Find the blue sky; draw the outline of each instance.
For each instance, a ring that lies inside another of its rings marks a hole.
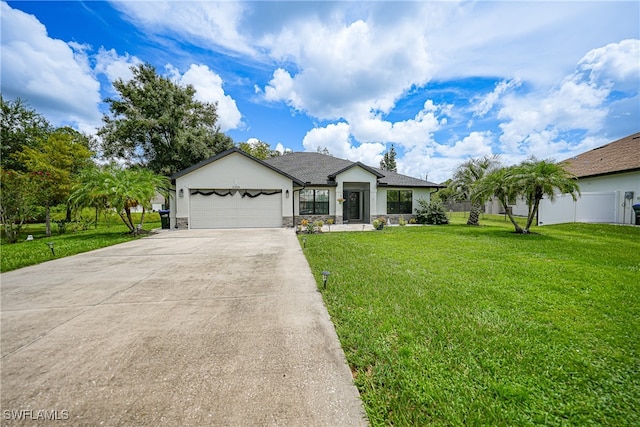
[[[218,103],[221,129],[237,142],[259,139],[280,150],[313,151],[325,147],[334,155],[376,166],[386,150],[395,145],[400,173],[440,182],[449,178],[454,167],[469,157],[498,154],[507,165],[531,156],[561,160],[640,130],[640,1],[607,2],[591,1],[552,2],[494,1],[384,2],[310,2],[84,1],[2,1],[1,90],[6,99],[21,98],[56,125],[71,125],[84,132],[95,133],[105,109],[102,99],[115,95],[111,82],[116,78],[129,79],[131,66],[145,61],[180,84],[193,84],[199,99]]]

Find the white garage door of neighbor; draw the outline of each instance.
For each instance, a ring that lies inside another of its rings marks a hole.
[[[216,194],[204,195],[200,193],[209,194],[213,190],[200,190],[193,192],[190,196],[190,228],[197,229],[228,228],[270,228],[282,226],[282,193],[268,194],[262,193],[255,197],[241,196],[248,190],[239,190],[233,195],[220,196]],[[249,190],[248,192],[254,195],[258,192]]]

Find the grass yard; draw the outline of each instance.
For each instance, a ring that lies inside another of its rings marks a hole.
[[[307,236],[305,253],[320,286],[322,269],[331,271],[327,289],[322,291],[372,425],[640,425],[640,228],[589,224],[571,224],[534,228],[532,235],[515,235],[509,223],[499,216],[484,216],[481,227],[467,227],[460,215],[448,226],[394,227],[382,231],[333,233]]]
[[[92,226],[86,231],[74,231],[70,229],[61,235],[58,234],[56,225],[52,224],[52,237],[46,237],[44,224],[28,224],[21,233],[21,238],[19,242],[14,244],[6,244],[3,236],[0,251],[0,272],[5,272],[55,259],[93,250],[132,240],[140,237],[128,234],[128,230],[119,218],[115,217],[107,223],[99,223],[97,230]],[[144,230],[150,230],[161,226],[159,213],[148,213],[145,217]],[[25,241],[27,234],[32,234],[35,240]],[[51,251],[47,243],[53,242],[55,256]]]

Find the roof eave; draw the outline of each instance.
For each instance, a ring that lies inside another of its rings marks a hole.
[[[634,168],[622,170],[607,172],[599,173],[584,175],[576,175],[576,179],[592,178],[606,176],[621,174],[640,171],[640,167],[638,168]]]

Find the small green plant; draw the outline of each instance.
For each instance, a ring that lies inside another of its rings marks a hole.
[[[417,220],[414,218],[410,218],[409,223],[410,224],[417,224]]]
[[[315,223],[314,223],[307,221],[306,230],[307,233],[310,234],[314,234],[315,230]]]
[[[416,211],[417,222],[421,224],[441,225],[450,223],[444,205],[438,201],[429,202],[424,199],[419,199],[418,202],[420,206]]]
[[[54,221],[57,226],[58,235],[62,235],[66,233],[68,224],[70,224],[64,219],[60,220]]]
[[[334,223],[334,219],[333,218],[329,218],[326,223],[328,225],[329,231],[331,231],[330,228],[331,230],[331,225],[335,224]]]
[[[322,233],[322,227],[324,226],[324,222],[321,220],[317,220],[319,221],[314,222],[314,225],[316,229],[316,232],[320,233],[321,231]]]
[[[398,222],[399,226],[404,226],[408,223],[407,222],[404,217],[400,217]]]
[[[384,217],[379,217],[372,222],[373,227],[378,230],[382,230],[383,229],[385,224],[386,224],[386,221]]]
[[[297,228],[296,232],[299,233],[307,232],[306,231],[307,227],[309,223],[310,222],[306,219],[302,219],[298,225]]]
[[[91,219],[87,218],[81,216],[77,221],[77,223],[82,231],[85,231],[95,224],[95,221]]]

